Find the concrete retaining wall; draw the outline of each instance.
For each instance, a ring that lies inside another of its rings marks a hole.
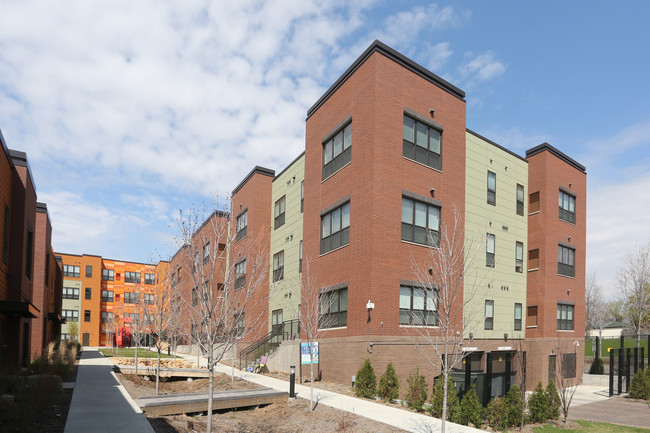
[[[290,373],[290,366],[293,365],[298,368],[300,364],[300,340],[288,340],[281,343],[277,350],[268,358],[267,365],[269,371]]]
[[[609,375],[599,375],[587,374],[583,374],[583,385],[591,385],[609,387]]]

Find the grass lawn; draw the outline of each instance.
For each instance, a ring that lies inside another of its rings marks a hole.
[[[99,350],[103,355],[107,357],[111,357],[115,356],[120,357],[135,358],[135,348],[120,348],[115,351],[111,348],[100,348]],[[140,348],[138,351],[138,358],[157,358],[157,352],[151,351],[144,349]],[[173,358],[164,352],[161,353],[161,358]]]
[[[601,345],[601,357],[609,358],[608,348],[620,348],[620,339],[604,339],[600,341]],[[585,342],[585,356],[589,358],[594,357],[594,351],[595,347],[592,347],[592,340],[588,338]],[[632,348],[636,347],[636,338],[626,337],[624,343],[624,348]],[[648,358],[647,357],[648,351],[648,340],[646,336],[641,339],[641,347],[644,347],[644,357]]]
[[[650,429],[637,428],[604,423],[583,421],[576,421],[582,427],[579,429],[566,429],[558,428],[554,425],[550,424],[540,427],[533,427],[533,431],[536,433],[547,433],[563,431],[577,433],[650,433]]]

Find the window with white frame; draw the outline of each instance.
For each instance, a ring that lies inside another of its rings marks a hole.
[[[524,247],[522,242],[516,242],[515,259],[515,271],[519,273],[523,273],[523,255]]]
[[[486,266],[491,267],[495,267],[495,235],[488,233],[486,237]]]
[[[493,324],[494,318],[494,301],[492,300],[486,300],[485,303],[485,314],[484,329],[487,330],[492,330],[493,328],[494,322]]]
[[[522,329],[522,304],[520,303],[515,303],[514,308],[514,330],[517,331],[521,331]]]
[[[400,325],[430,326],[438,326],[437,303],[438,299],[436,290],[429,288],[416,287],[400,285],[399,312],[399,321]]]
[[[519,216],[524,214],[524,186],[517,183],[516,188],[516,212]]]
[[[280,227],[285,224],[286,204],[286,194],[279,199],[275,202],[274,209],[274,229],[278,229]]]

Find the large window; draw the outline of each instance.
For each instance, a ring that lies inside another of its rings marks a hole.
[[[486,239],[486,266],[491,267],[495,267],[495,235],[488,233]]]
[[[349,244],[350,208],[349,202],[321,216],[321,238],[320,253],[323,254],[345,245]]]
[[[441,151],[441,132],[431,127],[408,116],[404,115],[403,132],[403,156],[438,170],[442,170]]]
[[[413,200],[402,196],[401,236],[401,240],[427,245],[439,245],[440,237],[440,208],[436,206]]]
[[[559,218],[570,223],[575,224],[575,196],[569,194],[559,190]]]
[[[516,212],[519,216],[524,214],[524,186],[517,183],[516,188]]]
[[[139,298],[138,293],[130,292],[124,292],[124,303],[133,304],[139,304]]]
[[[487,173],[487,203],[491,205],[496,205],[496,173],[489,171]]]
[[[80,266],[67,265],[63,265],[63,273],[64,277],[68,277],[79,278],[80,276]]]
[[[131,283],[140,284],[141,280],[141,273],[139,272],[134,272],[126,271],[125,273],[125,277],[124,281],[127,283]]]
[[[273,282],[276,282],[284,279],[284,250],[277,253],[273,255]]]
[[[437,305],[437,293],[434,289],[406,286],[400,286],[399,310],[399,321],[400,325],[431,326],[438,326]]]
[[[561,304],[557,303],[557,330],[574,330],[574,306],[567,304]]]
[[[523,255],[524,247],[522,242],[516,242],[515,259],[515,271],[519,273],[523,273]]]
[[[88,278],[92,278],[92,266],[90,265],[86,265],[86,277]]]
[[[239,290],[245,286],[246,274],[246,260],[243,260],[235,265],[235,290]]]
[[[155,297],[154,294],[144,294],[144,303],[148,305],[153,305],[155,301]]]
[[[238,216],[236,220],[236,226],[237,231],[236,236],[236,240],[238,241],[245,237],[247,232],[247,210],[246,210]]]
[[[322,328],[330,328],[347,326],[347,307],[348,291],[347,287],[342,289],[336,290],[324,293],[320,295],[320,322],[319,326]]]
[[[102,280],[105,281],[114,281],[114,270],[112,269],[102,269]]]
[[[558,274],[573,277],[575,274],[575,250],[566,246],[558,245]]]
[[[514,310],[514,330],[517,331],[521,331],[522,329],[522,304],[520,303],[515,303]]]
[[[102,302],[113,302],[114,296],[114,292],[112,291],[106,290],[102,290],[101,297],[102,295]]]
[[[286,202],[286,194],[276,201],[274,207],[274,230],[280,227],[285,224]]]
[[[323,144],[323,161],[322,180],[326,179],[339,170],[351,161],[351,123],[350,123],[339,131],[330,139]]]
[[[154,285],[155,283],[155,274],[151,273],[145,273],[144,279],[144,283],[147,285]]]
[[[63,299],[79,299],[79,292],[80,292],[79,288],[63,287]]]
[[[79,320],[79,311],[77,310],[69,310],[63,309],[62,312],[62,317],[66,319],[67,322],[78,322]]]
[[[485,312],[484,329],[487,330],[492,330],[493,328],[494,322],[493,324],[494,318],[494,301],[492,300],[486,300],[485,303]]]
[[[112,323],[113,321],[113,313],[111,312],[102,311],[101,314],[101,323]]]

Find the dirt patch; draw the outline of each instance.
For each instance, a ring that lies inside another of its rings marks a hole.
[[[198,368],[196,363],[177,358],[178,359],[161,359],[161,367],[166,368]],[[120,357],[111,357],[111,362],[115,365],[119,365],[134,366],[134,358]],[[138,358],[138,366],[149,367],[157,367],[157,359],[153,358]]]

